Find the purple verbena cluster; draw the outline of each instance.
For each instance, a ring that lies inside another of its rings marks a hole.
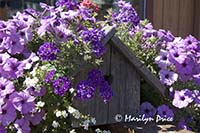
[[[67,91],[71,88],[71,84],[70,80],[66,77],[58,77],[58,78],[52,81],[52,82],[54,89],[54,93],[61,96],[64,96]]]
[[[59,49],[57,48],[55,43],[53,43],[45,42],[45,43],[41,45],[37,52],[38,55],[42,61],[51,61],[55,60],[58,53],[59,53]]]
[[[104,33],[105,32],[101,30],[103,29],[98,28],[96,29],[94,28],[90,30],[87,29],[82,31],[81,36],[82,37],[84,42],[88,43],[89,41],[90,45],[91,49],[92,49],[92,53],[94,53],[97,58],[101,57],[105,52],[105,48],[103,44],[101,43],[101,39],[105,36]]]
[[[78,84],[76,88],[77,98],[85,100],[83,99],[91,99],[95,94],[95,92],[98,88],[99,90],[99,95],[103,98],[104,102],[108,102],[113,95],[113,92],[110,86],[106,80],[104,78],[101,71],[99,70],[95,70],[95,69],[88,72],[88,77],[86,81],[82,81]]]
[[[138,24],[140,20],[138,15],[135,10],[129,2],[126,2],[121,0],[117,2],[117,6],[119,7],[119,11],[112,14],[112,20],[114,23],[125,24],[123,23],[127,24],[129,23],[133,25],[131,26],[135,26],[138,25]]]

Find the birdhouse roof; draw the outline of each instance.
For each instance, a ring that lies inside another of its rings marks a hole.
[[[135,68],[136,70],[148,84],[155,88],[156,90],[164,96],[165,92],[165,87],[156,76],[152,73],[150,71],[136,56],[131,49],[126,46],[119,38],[115,36],[116,31],[115,28],[109,26],[105,28],[106,35],[104,39],[102,41],[104,45],[110,44],[107,42],[111,41],[114,46],[122,53]]]

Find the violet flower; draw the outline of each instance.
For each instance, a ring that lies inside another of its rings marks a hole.
[[[193,98],[189,96],[188,92],[189,93],[192,93],[188,90],[187,89],[183,90],[180,91],[176,90],[175,91],[174,98],[172,102],[172,104],[176,107],[180,109],[183,108],[187,107],[189,104],[190,103],[193,101]]]
[[[10,123],[14,121],[17,116],[16,111],[11,102],[8,101],[7,103],[3,105],[0,109],[0,120],[2,125],[5,126],[9,125]]]
[[[174,72],[162,69],[161,71],[160,69],[159,75],[161,83],[165,84],[169,86],[170,86],[175,82],[176,82],[178,78],[178,74],[174,73]]]
[[[32,96],[26,91],[22,92],[18,92],[20,93],[15,92],[12,96],[12,101],[13,105],[17,110],[21,112],[21,114],[26,114],[33,111],[35,107],[35,103],[34,102],[35,98]]]
[[[31,129],[30,127],[30,123],[27,119],[23,118],[19,119],[17,119],[14,124],[14,126],[17,130],[17,133],[30,133]]]
[[[150,117],[154,117],[156,113],[156,109],[155,108],[151,103],[147,102],[143,102],[140,107],[140,114],[145,115],[146,118]]]
[[[158,115],[162,118],[171,118],[169,119],[173,118],[172,119],[174,118],[174,114],[172,110],[166,105],[162,105],[158,107],[157,110],[157,115]]]

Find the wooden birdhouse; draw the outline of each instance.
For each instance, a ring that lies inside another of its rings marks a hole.
[[[100,125],[117,123],[114,117],[118,114],[125,115],[125,114],[138,115],[139,111],[140,103],[140,81],[142,77],[147,83],[153,87],[162,94],[164,94],[165,88],[160,82],[158,78],[149,71],[145,65],[140,62],[140,61],[134,54],[127,46],[123,44],[119,38],[115,36],[115,29],[108,27],[107,30],[106,37],[102,40],[106,47],[106,53],[103,58],[104,62],[102,64],[99,69],[103,71],[104,75],[112,80],[109,81],[114,93],[114,95],[106,105],[103,101],[97,94],[93,99],[84,101],[78,100],[73,100],[73,105],[78,109],[84,114],[89,114],[93,117],[95,117],[97,122],[96,125]],[[79,81],[85,79],[88,71],[80,71],[78,75],[76,80]]]

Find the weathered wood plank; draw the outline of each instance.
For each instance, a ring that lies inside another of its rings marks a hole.
[[[195,0],[195,4],[194,19],[194,33],[195,37],[197,37],[200,41],[200,1],[199,0]]]
[[[109,116],[108,123],[116,123],[115,117],[118,113],[119,114],[123,116],[126,114],[132,114],[136,115],[139,109],[140,101],[140,78],[134,67],[126,58],[121,51],[118,50],[112,42],[109,42],[112,47],[112,56],[111,61],[112,69],[111,73],[113,77],[113,81],[112,85],[111,85],[114,91],[114,95],[110,102],[109,103]]]
[[[163,28],[163,2],[164,4],[163,0],[154,0],[153,3],[153,26],[157,29]]]
[[[164,0],[163,3],[164,1],[164,6],[163,15],[164,19],[163,17],[163,28],[166,29],[171,30],[173,34],[177,36],[178,35],[179,19],[180,4],[180,0]]]
[[[113,43],[113,45],[114,43],[118,50],[121,51],[126,58],[133,64],[135,68],[138,72],[147,82],[148,83],[154,87],[156,87],[154,88],[164,96],[165,90],[165,86],[161,84],[161,83],[157,77],[150,72],[146,66],[139,61],[139,60],[134,54],[127,46],[123,44],[119,38],[115,37],[114,37],[111,39]]]
[[[194,16],[194,0],[181,0],[180,3],[179,21],[178,27],[179,25],[178,31],[179,29],[178,34],[179,36],[184,37],[190,34],[193,34],[194,21],[194,17],[198,17],[199,16]]]

